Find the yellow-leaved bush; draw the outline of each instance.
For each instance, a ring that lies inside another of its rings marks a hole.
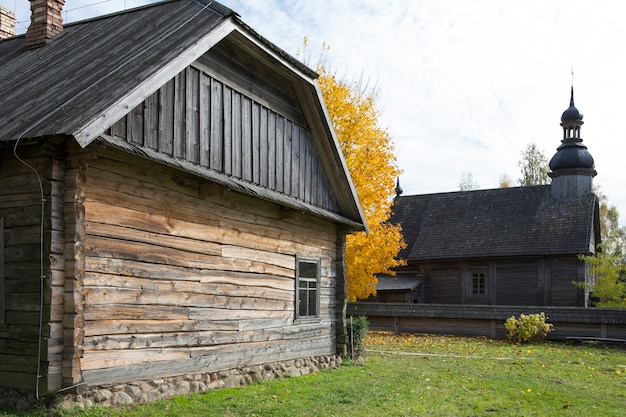
[[[358,83],[349,84],[339,80],[322,67],[317,67],[320,75],[318,80],[328,111],[369,227],[369,233],[357,232],[347,236],[346,247],[346,269],[349,300],[364,299],[376,294],[377,274],[393,274],[392,268],[404,265],[404,261],[397,259],[398,252],[406,246],[399,226],[387,223],[391,215],[391,209],[395,192],[395,182],[400,173],[394,153],[393,141],[388,131],[378,124],[379,112],[376,106],[375,94],[364,91]]]

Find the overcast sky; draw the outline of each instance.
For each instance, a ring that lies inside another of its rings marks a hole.
[[[400,179],[405,195],[458,190],[462,173],[470,173],[481,188],[495,188],[504,173],[516,182],[521,176],[517,163],[528,144],[533,141],[549,160],[562,139],[561,114],[568,107],[573,68],[576,107],[585,115],[581,135],[595,161],[598,174],[594,181],[620,211],[622,225],[626,224],[626,195],[623,166],[626,155],[626,126],[621,126],[622,99],[625,95],[624,72],[626,28],[626,2],[615,0],[527,0],[519,2],[495,0],[341,0],[222,0],[223,4],[239,13],[243,21],[269,40],[293,55],[301,50],[304,37],[308,38],[308,53],[312,66],[317,60],[323,43],[330,45],[326,66],[347,80],[365,79],[377,87],[382,126],[388,128],[394,138],[399,165],[404,172]],[[144,0],[65,0],[64,19],[73,21],[150,3]],[[0,4],[16,11],[19,32],[25,31],[29,21],[29,2],[25,0],[0,0]]]

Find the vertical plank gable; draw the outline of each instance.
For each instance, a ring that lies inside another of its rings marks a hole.
[[[159,91],[159,115],[158,146],[159,151],[169,156],[173,156],[174,134],[174,78],[165,84]]]
[[[310,204],[332,211],[338,211],[338,206],[329,186],[330,182],[326,175],[310,131],[251,97],[247,96],[194,67],[188,67],[162,87],[109,129],[110,134],[123,138],[135,145],[152,149],[170,157],[183,160],[287,195]]]

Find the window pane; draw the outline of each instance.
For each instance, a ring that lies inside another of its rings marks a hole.
[[[483,273],[473,273],[472,278],[472,293],[476,295],[484,295],[485,293],[485,274]]]
[[[305,290],[300,290],[299,293],[299,297],[298,301],[299,307],[299,316],[306,316],[307,314],[308,303],[307,302],[307,291]]]
[[[309,298],[308,315],[317,315],[317,291],[313,290],[308,292],[310,293],[308,294]]]
[[[319,260],[298,260],[297,265],[297,275],[296,279],[297,283],[297,317],[316,317],[319,313],[318,297],[319,277]]]
[[[299,262],[299,276],[302,278],[317,278],[317,263],[307,262]]]

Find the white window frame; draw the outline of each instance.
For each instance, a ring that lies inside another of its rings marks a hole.
[[[320,316],[320,293],[321,271],[321,258],[301,255],[296,255],[295,280],[295,320],[317,320]],[[301,270],[301,264],[311,264],[315,265],[315,277],[311,276],[310,271]],[[306,298],[306,308],[304,312],[301,308],[302,298]],[[314,302],[315,312],[310,312],[308,307],[311,306],[311,301]],[[315,298],[311,300],[311,295]],[[302,276],[305,274],[310,276]]]

